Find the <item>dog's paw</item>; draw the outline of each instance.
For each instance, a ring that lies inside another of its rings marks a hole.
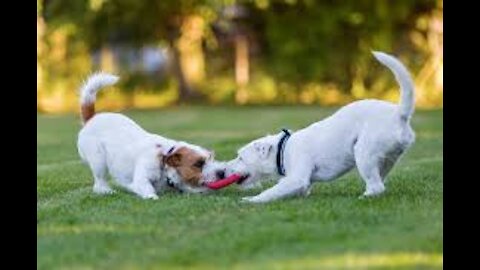
[[[112,189],[108,186],[100,185],[96,185],[93,187],[93,191],[95,194],[104,195],[108,195],[115,194],[116,192],[116,191]]]
[[[254,196],[246,196],[248,197],[243,197],[241,198],[241,202],[246,203],[250,203],[254,202]]]
[[[248,203],[262,203],[266,201],[262,200],[257,196],[249,196],[247,197],[243,197],[241,200],[241,202]]]
[[[380,193],[370,193],[366,192],[364,193],[357,198],[361,200],[367,200],[365,199],[380,197],[383,193],[384,192]]]
[[[154,194],[150,194],[148,195],[141,196],[145,199],[157,200],[159,199],[158,195]]]
[[[359,200],[364,200],[368,199],[369,196],[367,196],[364,194],[363,194],[359,196],[358,197]]]

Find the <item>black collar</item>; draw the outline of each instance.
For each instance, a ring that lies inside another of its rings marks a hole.
[[[277,170],[278,174],[285,176],[284,159],[283,160],[285,146],[288,139],[291,135],[291,133],[286,129],[282,129],[283,133],[282,137],[278,143],[277,148],[276,162]]]

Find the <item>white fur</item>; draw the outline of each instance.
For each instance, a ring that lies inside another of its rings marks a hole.
[[[316,181],[328,181],[336,179],[356,166],[366,185],[365,191],[362,197],[382,194],[385,190],[384,181],[388,173],[399,158],[414,142],[415,136],[409,122],[414,110],[414,88],[409,73],[402,63],[392,56],[379,52],[373,52],[374,56],[395,74],[396,79],[401,88],[401,100],[399,105],[379,100],[366,100],[354,102],[342,108],[328,118],[313,124],[292,134],[285,147],[284,160],[286,175],[280,179],[276,185],[255,196],[243,198],[245,201],[258,203],[267,202],[286,197],[299,194],[308,195],[312,183]],[[276,158],[277,146],[282,134],[273,134],[253,141],[240,149],[237,158],[227,163],[226,176],[236,173],[248,178],[241,184],[251,186],[265,176],[272,175],[279,177],[276,168]]]
[[[108,194],[114,192],[107,182],[107,170],[118,184],[143,198],[158,199],[157,193],[167,186],[167,179],[179,190],[190,192],[203,192],[208,189],[201,187],[192,187],[182,181],[175,169],[162,163],[158,155],[166,155],[168,150],[172,147],[178,148],[184,146],[192,149],[207,160],[202,173],[203,182],[215,178],[216,163],[213,159],[212,153],[198,146],[165,138],[155,134],[148,133],[126,116],[116,113],[98,113],[93,116],[84,126],[79,133],[77,146],[79,154],[82,160],[89,165],[94,177],[93,192],[100,194]],[[91,76],[81,88],[81,105],[88,104],[94,101],[97,91],[104,86],[111,85],[117,81],[118,77],[112,75],[99,73]]]
[[[80,89],[80,104],[89,104],[94,103],[96,99],[96,95],[99,90],[104,87],[114,85],[120,78],[117,76],[101,72],[99,72],[90,76]]]

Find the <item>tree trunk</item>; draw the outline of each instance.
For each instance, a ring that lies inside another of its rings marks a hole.
[[[112,50],[108,45],[104,45],[101,49],[100,60],[100,64],[101,70],[108,72],[115,73],[117,72],[116,67],[115,59]]]
[[[44,43],[43,36],[45,32],[46,28],[45,22],[41,16],[37,14],[37,111],[41,111],[41,107],[38,96],[40,92],[43,92],[43,74],[44,76],[43,70],[43,66],[41,60],[43,58],[44,48]]]
[[[175,44],[175,40],[169,40],[170,47],[172,60],[172,71],[174,76],[178,83],[178,87],[179,95],[178,103],[183,103],[191,97],[193,92],[192,88],[187,81],[185,77],[184,71],[182,69],[180,61],[180,53],[178,49]]]
[[[248,99],[248,93],[246,87],[249,81],[249,60],[248,41],[245,35],[240,34],[235,37],[235,72],[237,88],[236,95],[236,102],[239,104],[245,104]]]

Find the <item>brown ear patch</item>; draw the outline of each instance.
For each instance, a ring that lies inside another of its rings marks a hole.
[[[202,176],[202,168],[197,165],[206,159],[193,150],[186,147],[179,147],[176,151],[169,155],[165,157],[164,161],[166,165],[170,166],[175,168],[184,181],[191,185],[198,186],[200,180]]]
[[[177,167],[181,165],[182,157],[182,153],[177,152],[175,153],[170,155],[166,157],[165,162],[168,165],[173,167]]]

